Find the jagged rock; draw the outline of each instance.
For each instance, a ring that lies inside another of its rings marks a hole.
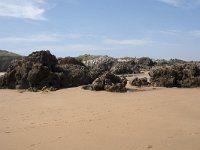
[[[50,51],[37,51],[32,53],[27,57],[25,59],[25,61],[29,62],[28,61],[34,64],[36,63],[40,63],[42,66],[46,66],[50,69],[54,69],[55,67],[58,63],[58,62],[55,56],[50,53]]]
[[[103,72],[110,71],[110,70],[113,65],[113,64],[117,62],[117,60],[111,57],[106,56],[102,56],[91,60],[83,61],[84,64],[88,67],[92,69],[99,70],[101,70]]]
[[[42,51],[38,52],[34,52],[28,56],[20,60],[13,61],[8,68],[7,72],[3,77],[3,79],[1,85],[2,88],[9,88],[13,89],[17,88],[22,89],[26,89],[30,87],[36,87],[40,89],[44,86],[51,86],[58,87],[59,89],[59,85],[57,83],[58,80],[55,80],[56,73],[55,75],[54,72],[53,72],[56,66],[57,62],[57,60],[55,56],[51,55],[49,51]],[[50,79],[53,78],[54,76],[54,80]]]
[[[7,69],[10,63],[15,59],[17,58],[7,57],[3,57],[5,58],[0,58],[0,72],[6,72]]]
[[[93,80],[91,79],[89,70],[88,68],[84,66],[75,65],[65,64],[67,65],[62,65],[58,66],[60,67],[61,78],[60,76],[61,86],[64,87],[73,87],[82,85],[92,83]]]
[[[148,86],[149,84],[149,83],[146,77],[142,78],[135,77],[137,78],[135,78],[129,82],[131,84],[129,85],[141,87],[142,86]]]
[[[62,76],[61,81],[62,86],[67,87],[78,86],[86,84],[89,84],[97,78],[101,73],[94,69],[90,69],[87,67],[80,61],[75,58],[71,57],[65,57],[67,58],[59,59],[58,62],[58,68],[57,66],[58,72],[62,72]]]
[[[157,59],[159,60],[155,60],[156,64],[156,66],[164,66],[162,67],[177,65],[184,64],[188,63],[186,61],[178,59],[172,59],[168,60],[162,59]]]
[[[59,63],[58,65],[58,61],[54,55],[53,55],[48,51],[37,51],[22,59],[17,61],[15,61],[10,65],[6,74],[0,78],[0,88],[7,88],[16,89],[14,88],[23,89],[29,89],[27,88],[40,90],[44,88],[44,87],[57,89],[69,87],[73,87],[85,84],[89,84],[93,81],[96,76],[95,75],[91,75],[89,70],[85,65],[78,61],[73,58],[69,58],[59,59]]]
[[[140,67],[142,69],[149,70],[154,66],[155,66],[156,63],[151,59],[147,57],[143,57],[138,59],[137,63]]]
[[[89,89],[97,91],[100,91],[105,90],[111,92],[126,92],[126,87],[125,87],[127,83],[127,82],[126,78],[121,78],[109,72],[104,73],[101,77],[100,77],[94,80],[92,84],[89,86],[84,86],[83,89]]]
[[[152,85],[162,87],[200,87],[200,68],[197,64],[193,63],[189,64],[185,64],[177,65],[162,67],[158,67],[151,69],[150,73],[149,74],[151,78],[150,80]]]
[[[64,58],[59,58],[58,60],[58,64],[61,65],[70,64],[74,65],[85,66],[82,62],[77,59],[73,57],[66,57]]]
[[[134,61],[130,61],[128,62],[119,62],[113,65],[111,69],[110,70],[111,72],[118,75],[125,74],[133,74],[140,73],[139,67],[138,67]]]

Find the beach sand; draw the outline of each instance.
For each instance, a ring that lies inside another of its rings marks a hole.
[[[47,93],[40,92],[36,93],[26,92],[22,92],[15,90],[0,90],[0,149],[3,150],[145,150],[149,149],[156,150],[200,150],[200,89],[181,89],[173,88],[169,89],[165,88],[144,88],[137,90],[133,88],[126,93],[116,93],[87,91],[83,90],[79,87],[75,88],[65,89]]]

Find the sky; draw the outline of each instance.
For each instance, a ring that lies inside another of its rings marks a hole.
[[[141,57],[162,58],[166,59],[175,58],[187,60],[200,60],[200,0],[0,0],[0,49],[7,50],[23,55],[27,55],[36,50],[50,50],[52,54],[56,55],[57,57],[74,56],[85,54],[104,55],[108,55],[116,57]]]

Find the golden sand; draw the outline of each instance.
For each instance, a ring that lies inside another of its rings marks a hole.
[[[144,88],[136,90],[132,88],[126,93],[115,93],[86,91],[79,88],[74,88],[59,90],[55,92],[46,93],[40,92],[36,93],[26,92],[22,92],[15,90],[0,90],[0,149],[3,150],[144,150],[148,149],[157,150],[200,150],[200,89],[180,89],[174,88],[170,89],[164,88]]]

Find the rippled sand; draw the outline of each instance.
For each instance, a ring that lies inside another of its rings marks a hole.
[[[144,150],[148,149],[157,150],[200,150],[200,89],[180,89],[174,88],[170,89],[164,88],[149,88],[135,89],[131,88],[128,93],[115,93],[85,91],[78,87],[78,88],[65,89],[49,93],[44,93],[40,92],[36,93],[24,92],[13,90],[0,90],[0,149],[3,150],[89,150]]]

